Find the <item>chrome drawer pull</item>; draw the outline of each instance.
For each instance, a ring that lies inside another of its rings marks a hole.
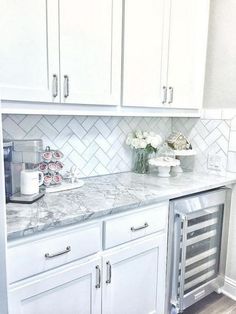
[[[96,283],[95,288],[98,289],[101,287],[101,271],[99,265],[97,265],[96,268]]]
[[[64,75],[64,98],[70,97],[69,96],[69,76],[68,75]]]
[[[165,104],[167,100],[167,88],[168,87],[164,86],[162,88],[162,104]]]
[[[56,74],[54,74],[53,77],[53,93],[52,93],[54,98],[56,98],[58,95],[58,78]]]
[[[135,227],[131,227],[131,230],[132,232],[139,231],[139,230],[147,228],[149,226],[147,222],[145,222],[143,226]]]
[[[69,246],[67,246],[65,250],[54,254],[46,253],[45,256],[46,259],[50,259],[56,257],[70,252],[71,251],[71,247]]]
[[[173,87],[169,87],[169,97],[168,104],[169,104],[173,103],[173,99],[174,95],[172,94],[174,94],[174,90]]]
[[[109,284],[111,283],[111,274],[112,276],[111,269],[111,265],[109,261],[107,263],[106,261],[107,269],[107,278],[106,283]]]

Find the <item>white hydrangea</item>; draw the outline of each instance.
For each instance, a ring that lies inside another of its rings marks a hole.
[[[157,135],[153,136],[151,139],[151,143],[150,143],[153,148],[157,148],[161,145],[162,141],[162,140],[161,136]]]
[[[155,133],[151,131],[150,133],[149,131],[149,135],[152,137],[155,137],[157,135]]]
[[[150,134],[146,131],[144,131],[143,134],[143,138],[145,138],[146,139],[149,135]]]
[[[136,137],[140,139],[143,139],[143,132],[141,130],[137,130],[135,133]]]
[[[141,130],[137,130],[134,134],[130,133],[127,137],[126,142],[127,145],[133,147],[131,148],[139,149],[143,149],[148,148],[146,147],[152,148],[155,150],[161,145],[162,141],[162,139],[160,135],[156,134],[153,132],[148,132],[146,131],[142,132]]]
[[[145,148],[147,147],[147,143],[145,139],[140,139],[139,143],[139,147],[144,149]]]
[[[139,145],[140,140],[137,138],[133,138],[131,142],[131,146],[135,148],[136,149],[140,148]]]
[[[152,137],[148,135],[148,137],[146,139],[147,144],[151,144],[153,138]]]
[[[129,147],[131,145],[133,137],[133,136],[130,132],[130,134],[128,134],[126,141],[126,143]]]

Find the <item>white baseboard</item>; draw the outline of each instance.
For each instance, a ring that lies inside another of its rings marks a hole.
[[[236,301],[236,281],[229,278],[230,277],[225,277],[225,284],[222,290],[222,293],[232,299]]]

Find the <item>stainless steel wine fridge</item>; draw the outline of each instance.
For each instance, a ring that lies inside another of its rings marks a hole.
[[[187,197],[181,198],[171,201],[170,210],[170,225],[175,226],[170,228],[169,237],[169,281],[172,282],[170,289],[170,305],[172,308],[172,313],[182,313],[183,310],[212,292],[220,289],[224,284],[224,279],[226,260],[230,202],[231,194],[231,190],[224,188],[219,189],[197,194]]]

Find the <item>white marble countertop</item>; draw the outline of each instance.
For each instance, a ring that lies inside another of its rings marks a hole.
[[[16,204],[11,203],[7,204],[7,217],[8,239],[15,239],[36,233],[42,231],[73,224],[108,215],[125,211],[145,205],[186,195],[227,185],[236,183],[236,174],[228,174],[224,176],[208,175],[210,174],[188,172],[169,178],[159,178],[156,174],[142,175],[128,172],[110,175],[86,178],[84,186],[78,189],[62,192],[48,194],[38,201],[30,205]]]

